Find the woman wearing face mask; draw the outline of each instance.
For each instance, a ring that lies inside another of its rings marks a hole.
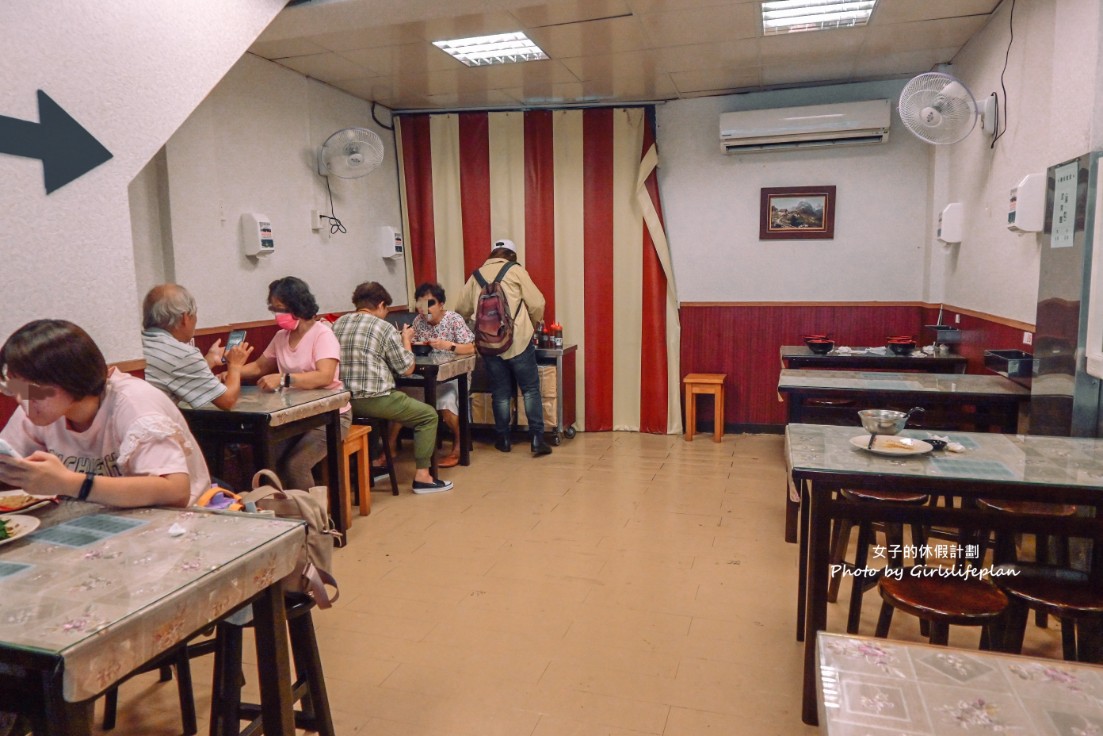
[[[20,404],[0,435],[23,459],[0,454],[0,481],[35,495],[61,495],[119,507],[158,505],[186,506],[210,487],[210,479],[201,451],[179,410],[164,393],[142,380],[107,366],[103,355],[89,335],[77,325],[61,320],[34,320],[12,334],[0,349],[0,392],[16,397]]]
[[[427,344],[435,350],[452,352],[458,355],[470,355],[475,353],[474,335],[465,322],[456,312],[447,310],[445,306],[446,292],[440,284],[427,282],[418,286],[415,292],[417,314],[413,322],[413,342]],[[451,452],[437,463],[440,468],[454,467],[459,461],[459,424],[458,389],[454,381],[438,384],[436,407],[453,437]],[[396,423],[391,423],[389,438],[393,456],[401,426]],[[423,392],[420,388],[407,389],[403,390],[419,400],[423,399]]]
[[[295,277],[285,277],[272,282],[269,287],[268,308],[274,315],[279,331],[258,359],[242,368],[242,380],[255,380],[261,390],[270,392],[282,389],[344,389],[339,377],[340,346],[329,325],[316,320],[318,305],[305,282]],[[281,454],[277,469],[286,486],[305,490],[315,484],[311,469],[326,456],[325,426],[311,429],[295,440]],[[350,404],[341,409],[341,437],[346,435],[351,423]]]

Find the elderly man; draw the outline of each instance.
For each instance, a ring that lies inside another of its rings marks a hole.
[[[452,490],[452,482],[432,477],[430,470],[435,443],[438,420],[436,409],[396,390],[393,373],[407,376],[413,372],[415,363],[411,348],[413,329],[406,325],[400,334],[386,319],[392,298],[384,287],[376,282],[365,282],[357,286],[351,299],[357,311],[341,316],[334,325],[334,332],[341,346],[342,378],[352,394],[352,408],[355,416],[385,419],[413,429],[414,441],[415,471],[412,490],[416,495]]]
[[[143,351],[146,362],[145,379],[176,401],[185,401],[195,407],[211,403],[224,410],[231,409],[240,397],[241,371],[253,349],[245,342],[224,351],[220,340],[216,341],[205,357],[191,343],[197,323],[197,309],[195,299],[184,287],[174,284],[162,284],[152,288],[143,301]],[[215,376],[212,369],[223,362],[224,357],[227,368],[224,381]]]

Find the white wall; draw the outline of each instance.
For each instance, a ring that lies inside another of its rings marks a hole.
[[[106,4],[73,0],[4,0],[0,5],[4,50],[0,57],[0,114],[37,122],[36,90],[42,89],[115,155],[111,160],[49,195],[45,194],[40,161],[0,154],[0,260],[0,340],[30,319],[49,317],[68,318],[87,328],[111,361],[140,356],[139,320],[127,185],[285,4],[285,0],[114,0]]]
[[[959,144],[938,147],[935,162],[937,186],[931,197],[935,212],[954,200],[966,204],[966,224],[963,243],[946,251],[934,247],[930,266],[932,274],[945,285],[942,300],[963,307],[1030,323],[1034,323],[1038,290],[1040,238],[1032,234],[1015,234],[1005,228],[1009,192],[1027,173],[1044,172],[1048,166],[1079,156],[1101,143],[1092,139],[1094,110],[1099,103],[1097,91],[1101,28],[1100,3],[1081,0],[1048,0],[1044,2],[1017,2],[1014,17],[1014,38],[1004,75],[1008,108],[1007,129],[993,150],[979,128]],[[1005,100],[999,82],[1009,39],[1010,2],[1004,2],[986,26],[965,45],[948,71],[961,78],[979,99],[995,91]]]
[[[903,82],[882,82],[790,90],[670,102],[658,108],[659,181],[680,301],[894,301],[923,299],[929,168],[927,147],[904,130],[894,110],[889,142],[879,145],[738,155],[723,155],[718,139],[719,117],[722,112],[872,99],[896,100]],[[838,188],[834,240],[759,241],[759,193],[762,187],[834,184]]]
[[[401,259],[381,259],[376,246],[380,225],[401,226],[393,135],[373,122],[369,103],[255,56],[246,53],[166,144],[170,243],[148,242],[135,250],[153,253],[172,246],[165,269],[197,296],[200,326],[270,318],[266,308],[267,285],[274,279],[291,274],[308,282],[323,312],[351,309],[351,292],[360,281],[379,280],[399,303],[406,301],[405,274]],[[316,149],[332,132],[352,125],[377,131],[386,148],[382,167],[356,181],[331,178],[335,210],[348,233],[330,235],[328,224],[313,232],[310,210],[329,211],[326,180],[315,173]],[[260,259],[242,255],[240,219],[248,211],[269,216],[276,244],[275,252]],[[148,224],[138,229],[154,234],[154,210],[133,213]],[[390,123],[386,109],[379,109],[381,122]],[[143,292],[151,283],[139,283]]]

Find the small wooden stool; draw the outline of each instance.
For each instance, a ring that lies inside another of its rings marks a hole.
[[[369,442],[370,426],[353,424],[350,428],[341,445],[341,455],[339,464],[342,476],[341,481],[342,494],[341,501],[348,524],[352,525],[353,517],[351,513],[351,469],[354,456],[357,464],[358,495],[359,501],[359,515],[365,516],[370,514],[370,477]],[[328,486],[327,464],[322,463],[323,482]]]
[[[715,412],[713,438],[715,442],[721,442],[724,423],[724,381],[727,374],[705,374],[693,373],[685,376],[683,382],[685,386],[686,420],[685,441],[692,441],[696,430],[696,395],[713,395]]]

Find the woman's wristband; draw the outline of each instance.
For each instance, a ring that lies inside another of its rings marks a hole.
[[[77,499],[81,501],[86,501],[91,493],[95,476],[92,472],[85,473],[85,478],[80,487],[78,494]]]

